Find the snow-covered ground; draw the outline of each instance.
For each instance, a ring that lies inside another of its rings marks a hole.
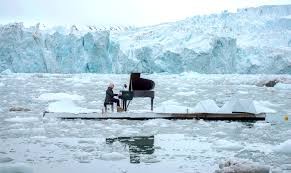
[[[194,107],[199,101],[209,99],[215,101],[219,107],[234,97],[246,99],[252,99],[264,110],[274,112],[269,114],[266,122],[247,123],[237,122],[183,120],[179,121],[161,120],[136,121],[116,120],[97,121],[85,120],[61,120],[49,117],[42,117],[42,112],[51,108],[69,112],[82,111],[101,111],[107,85],[111,82],[115,83],[115,93],[121,88],[124,83],[128,83],[129,75],[81,74],[76,75],[38,74],[16,74],[0,75],[0,140],[0,173],[18,172],[33,173],[68,172],[74,173],[81,172],[166,172],[212,172],[216,170],[222,172],[230,172],[234,170],[258,170],[262,172],[270,169],[276,172],[291,171],[291,145],[290,141],[291,127],[290,121],[284,121],[284,115],[291,115],[291,92],[286,86],[291,86],[291,75],[202,75],[190,73],[185,73],[177,75],[169,75],[155,74],[142,76],[156,81],[154,107],[154,111],[186,111]],[[150,109],[150,99],[135,98],[129,107],[130,111],[146,111]],[[261,87],[262,83],[276,79],[283,84],[273,88]],[[9,109],[14,107],[30,109],[30,111],[10,112]],[[200,105],[205,105],[206,101]]]

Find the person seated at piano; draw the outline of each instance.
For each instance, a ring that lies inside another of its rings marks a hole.
[[[114,94],[113,90],[114,86],[114,84],[112,83],[110,83],[106,91],[106,98],[105,96],[104,106],[108,105],[106,104],[111,104],[116,103],[117,105],[117,112],[121,112],[124,110],[120,107],[120,103],[119,99],[114,98],[114,96],[119,96],[119,94]]]

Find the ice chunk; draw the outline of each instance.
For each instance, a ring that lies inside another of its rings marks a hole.
[[[113,153],[108,153],[102,154],[100,159],[110,161],[114,161],[121,160],[126,158],[123,154],[116,152],[111,152]]]
[[[181,106],[179,103],[174,100],[168,100],[163,102],[159,105],[159,106],[155,108],[155,112],[172,113],[185,113],[190,110],[189,108],[185,106]]]
[[[258,163],[242,160],[229,160],[231,161],[226,161],[226,162],[219,165],[220,170],[215,171],[218,173],[269,173],[270,169],[268,166],[262,165]]]
[[[13,161],[14,159],[7,157],[3,157],[5,158],[0,158],[0,163],[4,163]]]
[[[30,167],[24,164],[20,163],[15,163],[17,164],[1,164],[0,167],[0,172],[3,173],[33,173],[33,169]]]
[[[83,100],[84,98],[85,97],[76,94],[60,93],[43,93],[45,94],[41,94],[37,99],[46,101],[55,100],[66,100],[64,99],[73,100]]]
[[[277,83],[274,87],[278,89],[291,90],[291,84]]]
[[[15,116],[17,117],[9,118],[5,119],[5,121],[10,122],[24,122],[22,123],[33,122],[38,121],[40,120],[36,117],[23,117]]]
[[[282,143],[274,147],[274,151],[276,152],[288,154],[291,154],[291,139],[290,139],[286,141],[285,141]]]
[[[266,107],[270,105],[270,102],[260,101],[254,101],[254,105],[257,113],[276,113],[277,111],[272,109],[268,107]]]
[[[3,71],[0,73],[3,75],[8,75],[14,73],[9,69],[7,69]]]
[[[92,140],[79,140],[78,143],[83,144],[95,144],[96,142]]]
[[[241,149],[244,147],[241,144],[234,142],[223,140],[219,140],[215,142],[214,147],[214,148],[224,150],[236,151]]]
[[[275,113],[276,111],[263,105],[265,104],[270,105],[270,103],[268,102],[264,102],[254,101],[250,99],[240,99],[234,98],[224,104],[218,111],[220,113],[226,113],[239,112],[243,112],[256,114],[261,113]]]
[[[193,110],[194,112],[205,113],[218,113],[216,112],[220,109],[219,108],[216,104],[214,100],[211,100],[207,99],[209,100],[205,100],[198,102],[200,103],[197,103]]]
[[[71,113],[86,113],[97,112],[101,112],[100,110],[94,109],[89,109],[77,106],[72,100],[63,100],[59,101],[53,102],[48,105],[48,109],[46,109],[50,112],[54,112]]]
[[[183,96],[189,96],[196,95],[198,94],[194,91],[191,91],[187,92],[177,92],[176,95]]]
[[[256,109],[254,105],[252,100],[248,99],[242,99],[232,98],[232,99],[224,104],[218,112],[220,113],[224,113],[241,112],[256,113]]]

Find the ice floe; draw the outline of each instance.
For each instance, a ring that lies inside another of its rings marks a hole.
[[[291,154],[291,140],[289,140],[291,139],[287,140],[282,143],[281,143],[278,145],[274,147],[274,151],[280,153]]]
[[[97,112],[101,112],[100,110],[94,109],[89,109],[77,106],[72,100],[63,100],[59,101],[53,102],[48,105],[48,111],[50,112],[67,113],[86,113]]]
[[[84,98],[85,97],[76,94],[60,93],[46,93],[42,94],[36,99],[45,101],[60,100],[83,100]]]

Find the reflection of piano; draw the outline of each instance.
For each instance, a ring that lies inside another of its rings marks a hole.
[[[133,99],[133,97],[150,97],[151,99],[151,110],[153,110],[153,103],[154,95],[154,91],[152,91],[155,85],[154,81],[147,79],[142,78],[140,77],[140,73],[131,73],[129,85],[129,89],[128,91],[126,90],[121,91],[122,94],[119,98],[123,100],[123,108],[126,112],[128,106],[127,101],[129,101]]]
[[[143,154],[149,154],[147,155],[153,154],[155,150],[154,147],[154,136],[136,136],[132,137],[124,137],[110,138],[106,138],[106,144],[111,144],[117,141],[127,144],[129,149],[130,159],[130,163],[140,163],[140,155]]]

